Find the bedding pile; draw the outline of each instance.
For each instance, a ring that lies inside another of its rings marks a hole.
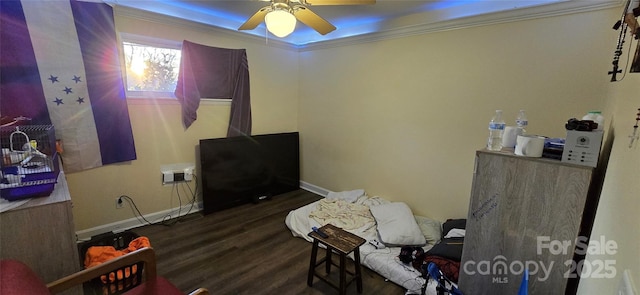
[[[291,231],[293,236],[312,242],[312,238],[307,235],[314,226],[319,228],[329,223],[342,228],[369,241],[360,247],[361,264],[406,289],[408,294],[421,294],[421,289],[425,282],[421,272],[411,263],[403,263],[398,257],[403,246],[411,246],[420,247],[426,253],[443,239],[441,222],[420,216],[414,216],[410,209],[404,202],[392,202],[376,196],[372,197],[367,196],[363,189],[349,191],[329,193],[326,198],[290,211],[284,222]],[[436,282],[429,279],[426,294],[436,294]],[[353,260],[353,252],[349,257]]]
[[[345,230],[351,230],[360,228],[366,225],[374,225],[375,221],[368,207],[360,204],[350,203],[340,199],[321,199],[317,205],[315,210],[310,213],[310,217],[322,224],[331,224]]]

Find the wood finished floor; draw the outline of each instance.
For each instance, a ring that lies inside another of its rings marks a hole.
[[[303,190],[293,192],[281,195],[257,204],[249,204],[204,216],[200,213],[189,215],[171,226],[161,225],[151,225],[133,229],[137,234],[148,237],[157,254],[158,274],[167,278],[184,292],[189,292],[199,287],[207,288],[213,294],[338,294],[338,291],[316,278],[312,287],[306,285],[311,249],[311,244],[300,238],[294,238],[284,222],[286,215],[292,210],[322,198],[314,194]],[[363,294],[404,294],[404,289],[363,266]],[[348,286],[347,294],[357,294],[355,282]],[[320,249],[317,257],[323,257],[325,251]],[[352,270],[352,261],[348,260],[348,267]],[[337,275],[337,267],[331,273]]]

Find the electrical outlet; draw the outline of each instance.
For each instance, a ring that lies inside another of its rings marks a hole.
[[[184,176],[185,181],[191,181],[193,178],[194,169],[193,167],[189,167],[185,169]]]
[[[122,197],[118,197],[118,199],[117,197],[115,201],[116,207],[116,209],[120,209],[124,208],[124,199],[123,201]]]
[[[161,165],[162,181],[163,184],[170,184],[178,182],[188,182],[192,180],[195,166],[193,163],[178,163],[180,164]]]

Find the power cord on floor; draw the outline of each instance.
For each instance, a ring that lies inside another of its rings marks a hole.
[[[197,176],[193,175],[194,179],[194,183],[196,184],[195,189],[192,189],[188,182],[180,183],[180,187],[183,191],[183,193],[186,193],[186,189],[188,189],[188,192],[191,197],[190,206],[187,212],[181,215],[182,205],[182,199],[178,185],[179,184],[174,184],[174,188],[179,201],[179,205],[178,210],[177,217],[171,220],[171,213],[166,215],[164,219],[163,217],[162,224],[165,225],[170,226],[179,222],[192,211],[196,201],[197,191]]]
[[[196,200],[198,183],[197,180],[197,176],[193,175],[195,185],[195,189],[192,189],[188,182],[174,183],[172,189],[171,195],[173,196],[175,190],[178,199],[179,205],[178,209],[165,215],[159,222],[152,222],[146,219],[137,206],[132,198],[126,195],[121,195],[118,199],[129,202],[134,210],[134,215],[141,223],[145,223],[148,225],[152,225],[159,224],[167,226],[171,226],[177,223],[183,219],[183,217],[191,213],[195,204]],[[190,206],[186,213],[182,214],[182,199],[180,187],[185,195],[188,189],[188,195],[191,195]],[[172,219],[172,215],[177,211],[177,217]]]

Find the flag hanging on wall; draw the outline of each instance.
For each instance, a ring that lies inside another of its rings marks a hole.
[[[62,157],[65,171],[72,172],[98,167],[103,165],[137,159],[136,155],[117,49],[117,42],[112,8],[108,4],[73,1],[0,1],[0,49],[2,53],[0,63],[0,115],[4,118],[26,117],[31,119],[31,124],[54,124],[57,139],[62,140],[64,150]]]

